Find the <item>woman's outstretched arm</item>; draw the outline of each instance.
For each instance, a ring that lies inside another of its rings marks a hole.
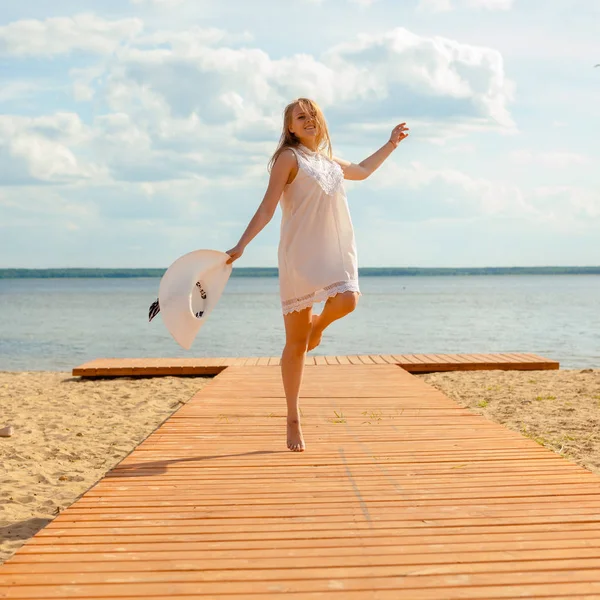
[[[405,123],[401,123],[394,128],[388,141],[383,146],[370,156],[362,161],[358,164],[351,163],[343,159],[333,158],[342,168],[344,172],[344,178],[350,180],[364,180],[374,172],[389,156],[397,147],[400,142],[408,136],[408,129]]]
[[[291,151],[283,151],[277,158],[272,168],[268,186],[262,202],[247,227],[236,246],[226,252],[231,258],[226,262],[229,264],[241,257],[246,247],[259,232],[269,223],[273,216],[282,193],[289,177],[290,173],[296,162],[295,157]]]

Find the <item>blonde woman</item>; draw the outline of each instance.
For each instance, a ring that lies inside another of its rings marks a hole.
[[[343,184],[343,179],[364,180],[378,168],[408,134],[404,122],[394,128],[388,142],[358,165],[333,157],[330,137],[325,119],[319,106],[312,100],[301,98],[290,103],[284,110],[284,126],[279,144],[270,162],[270,180],[262,202],[236,246],[228,251],[230,264],[241,257],[246,246],[271,220],[280,201],[282,209],[281,233],[278,254],[280,293],[285,326],[286,340],[281,359],[281,370],[287,405],[287,447],[293,451],[304,451],[305,445],[300,424],[299,398],[306,353],[319,345],[322,334],[326,327],[354,310],[360,294],[354,233]],[[326,301],[320,315],[312,315],[312,304]]]

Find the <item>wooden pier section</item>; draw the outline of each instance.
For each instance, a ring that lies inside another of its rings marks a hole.
[[[501,353],[499,354],[422,354],[400,355],[306,356],[306,365],[359,365],[390,364],[399,366],[411,373],[422,373],[442,371],[485,370],[538,370],[559,369],[559,362],[530,353]],[[203,375],[216,375],[231,366],[278,366],[280,362],[279,357],[241,357],[239,358],[143,358],[133,359],[101,358],[83,364],[73,369],[73,375],[81,377],[133,377]]]
[[[516,433],[458,406],[437,390],[393,364],[310,365],[306,367],[301,399],[307,452],[291,453],[285,447],[285,402],[279,370],[275,365],[231,366],[216,377],[82,497],[30,540],[0,570],[0,598],[114,600],[242,599],[355,600],[427,600],[533,598],[600,598],[600,478]]]

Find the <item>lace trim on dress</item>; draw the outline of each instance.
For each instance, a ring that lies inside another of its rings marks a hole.
[[[323,302],[329,298],[341,293],[349,291],[360,293],[358,281],[354,280],[347,280],[331,284],[317,291],[302,297],[284,301],[282,303],[283,314],[288,314],[295,311],[300,311],[312,306],[315,303]]]
[[[291,148],[294,150],[298,160],[298,166],[304,170],[309,175],[317,181],[320,186],[327,195],[333,195],[339,188],[343,182],[344,178],[343,170],[340,165],[317,152],[312,151],[304,146],[299,144],[298,148]]]

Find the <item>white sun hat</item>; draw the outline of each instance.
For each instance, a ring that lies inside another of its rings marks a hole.
[[[178,344],[189,350],[195,337],[220,298],[232,271],[232,265],[225,262],[231,257],[223,252],[212,250],[197,250],[184,255],[176,260],[166,271],[160,282],[158,300],[151,305],[149,312],[150,322],[160,311],[167,329]]]

